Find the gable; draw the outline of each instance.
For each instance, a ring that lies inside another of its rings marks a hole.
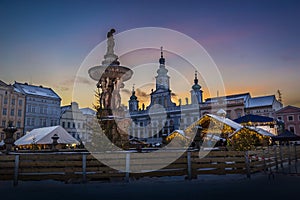
[[[293,106],[288,105],[288,106],[285,107],[275,112],[276,114],[287,113],[294,113],[299,112],[300,114],[300,108]]]

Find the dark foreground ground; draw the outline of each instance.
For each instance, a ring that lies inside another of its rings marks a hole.
[[[32,199],[49,200],[68,199],[73,200],[78,199],[82,200],[89,199],[115,199],[142,200],[171,199],[175,200],[196,199],[230,199],[228,200],[237,199],[241,200],[248,199],[282,199],[286,200],[291,199],[300,199],[300,174],[289,174],[282,172],[271,177],[263,173],[258,173],[251,176],[251,179],[247,179],[245,175],[207,175],[199,176],[197,180],[188,181],[181,177],[149,178],[145,178],[127,183],[123,182],[112,182],[108,183],[102,182],[89,182],[84,184],[80,183],[76,184],[66,184],[62,182],[53,181],[49,180],[45,181],[33,181],[19,182],[18,186],[14,187],[12,181],[4,181],[0,182],[0,199],[23,199],[34,200]]]

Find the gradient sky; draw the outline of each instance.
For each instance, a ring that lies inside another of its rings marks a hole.
[[[135,28],[146,27],[162,27],[172,29],[183,33],[194,39],[202,45],[210,55],[218,67],[223,78],[227,94],[250,92],[252,96],[276,94],[278,88],[282,92],[284,105],[291,105],[300,106],[299,76],[300,72],[300,3],[296,1],[252,1],[157,1],[115,1],[111,0],[101,1],[78,1],[74,0],[46,1],[4,1],[0,0],[0,79],[7,83],[24,82],[51,87],[62,97],[62,105],[71,103],[74,78],[81,64],[85,58],[96,45],[105,40],[107,31],[114,27],[119,32]],[[81,107],[91,106],[89,102],[83,101],[79,103]],[[194,76],[191,70],[190,76],[191,82]],[[154,63],[158,61],[158,56],[153,58]],[[130,90],[131,86],[125,86]],[[98,55],[102,59],[103,55]],[[185,94],[180,94],[184,98]]]

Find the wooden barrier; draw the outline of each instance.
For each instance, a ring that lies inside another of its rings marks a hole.
[[[251,174],[257,172],[272,173],[283,167],[283,163],[291,164],[293,162],[298,162],[300,155],[300,146],[272,146],[274,147],[262,148],[252,151],[248,151],[244,152],[240,151],[194,151],[182,152],[178,151],[156,152],[145,158],[145,154],[141,153],[133,153],[127,152],[117,153],[113,152],[105,153],[71,152],[18,153],[13,153],[9,155],[3,154],[0,155],[0,180],[13,180],[16,186],[19,180],[43,180],[50,179],[67,182],[83,182],[97,180],[104,180],[119,179],[127,181],[144,177],[180,176],[184,176],[189,180],[205,174],[225,175],[226,174],[244,174],[250,178]]]

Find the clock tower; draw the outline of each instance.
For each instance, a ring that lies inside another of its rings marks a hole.
[[[156,79],[156,90],[162,89],[163,90],[169,90],[169,81],[170,77],[167,75],[168,71],[165,67],[165,58],[163,56],[163,50],[161,46],[161,58],[159,60],[160,65],[158,71],[157,69],[157,74],[159,74],[155,77]]]
[[[156,83],[156,89],[155,91],[151,93],[151,104],[148,106],[150,107],[155,104],[159,104],[164,107],[166,108],[167,107],[175,106],[175,102],[174,104],[171,100],[171,93],[170,86],[169,81],[170,83],[170,78],[167,73],[168,73],[168,71],[165,66],[165,59],[163,55],[163,49],[161,46],[161,56],[159,60],[159,69],[157,70]]]

